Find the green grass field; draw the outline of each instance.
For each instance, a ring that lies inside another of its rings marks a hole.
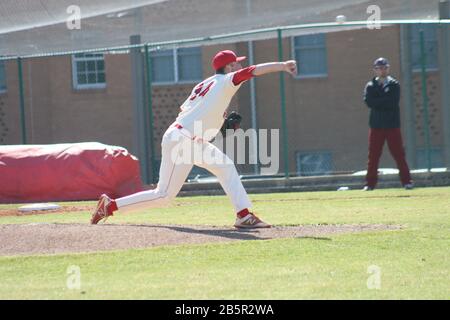
[[[153,248],[99,253],[40,256],[0,257],[0,299],[395,299],[450,299],[450,188],[425,188],[408,191],[401,189],[377,190],[372,192],[352,191],[252,195],[256,212],[263,218],[276,225],[337,224],[351,224],[366,223],[403,225],[403,230],[338,235],[315,239],[311,238],[284,239],[196,245],[168,246]],[[230,225],[235,221],[227,197],[203,197],[179,198],[168,208],[113,217],[107,223],[142,223]],[[86,212],[13,217],[0,217],[0,224],[15,224],[37,222],[79,223],[88,222],[90,214]],[[72,265],[79,266],[81,273],[81,289],[69,290],[66,285],[68,277],[67,268]],[[367,272],[378,267],[379,288],[367,288],[375,274]],[[18,205],[2,205],[0,209],[14,208]]]

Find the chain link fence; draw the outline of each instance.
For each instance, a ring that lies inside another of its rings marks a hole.
[[[364,86],[373,77],[372,62],[379,57],[386,57],[391,62],[391,74],[401,83],[401,118],[403,138],[409,164],[412,169],[446,168],[450,163],[449,44],[449,20],[419,21],[383,21],[380,26],[368,25],[366,21],[290,26],[180,41],[141,44],[139,36],[131,38],[131,45],[104,49],[0,58],[0,144],[44,144],[95,141],[125,147],[141,159],[143,179],[146,183],[157,182],[160,159],[160,144],[163,133],[175,119],[180,107],[195,85],[213,74],[211,59],[219,50],[230,49],[248,58],[245,64],[256,64],[271,61],[297,60],[299,73],[296,77],[274,74],[259,77],[245,83],[231,102],[229,111],[237,111],[243,116],[242,129],[266,130],[267,134],[245,143],[246,160],[250,158],[250,153],[258,153],[258,163],[247,162],[236,165],[244,178],[259,177],[265,165],[261,161],[261,148],[273,153],[262,155],[278,162],[278,170],[270,176],[308,176],[358,173],[366,169],[368,148],[368,124],[369,110],[363,100]],[[396,168],[395,164],[386,147],[379,168]],[[208,177],[209,172],[195,167],[188,179],[193,181]],[[272,130],[278,130],[277,140],[269,139]]]

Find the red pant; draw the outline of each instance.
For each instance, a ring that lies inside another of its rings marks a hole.
[[[378,179],[378,167],[384,144],[386,140],[391,154],[395,160],[399,171],[400,179],[403,185],[411,183],[411,178],[409,168],[405,156],[400,128],[394,128],[392,129],[370,129],[369,134],[369,143],[368,168],[366,178],[366,185],[372,188],[376,186]]]

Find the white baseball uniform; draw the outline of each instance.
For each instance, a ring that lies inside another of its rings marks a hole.
[[[251,202],[241,182],[234,164],[220,149],[208,142],[219,132],[224,120],[223,116],[232,98],[244,81],[252,77],[252,71],[256,67],[252,66],[232,73],[224,74],[217,74],[205,80],[193,88],[189,98],[180,107],[181,111],[176,120],[166,131],[162,140],[162,156],[159,181],[156,189],[137,193],[115,200],[119,211],[127,211],[159,207],[165,205],[178,194],[183,184],[194,165],[205,168],[217,177],[222,187],[230,199],[236,212],[251,207]],[[204,154],[213,155],[206,161]],[[186,155],[190,149],[193,154]],[[199,141],[196,137],[200,137],[204,140]]]

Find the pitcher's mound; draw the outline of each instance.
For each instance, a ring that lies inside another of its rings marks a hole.
[[[119,225],[111,224],[98,225],[76,224],[57,224],[36,223],[28,224],[0,225],[0,255],[16,255],[49,254],[80,252],[89,252],[137,248],[143,248],[166,245],[194,244],[237,241],[242,240],[263,240],[279,238],[292,238],[307,237],[325,240],[330,240],[327,235],[368,231],[397,230],[402,227],[393,225],[316,225],[294,226],[279,226],[267,229],[244,230],[227,227],[209,226],[155,225],[145,224],[139,225],[123,224]]]

